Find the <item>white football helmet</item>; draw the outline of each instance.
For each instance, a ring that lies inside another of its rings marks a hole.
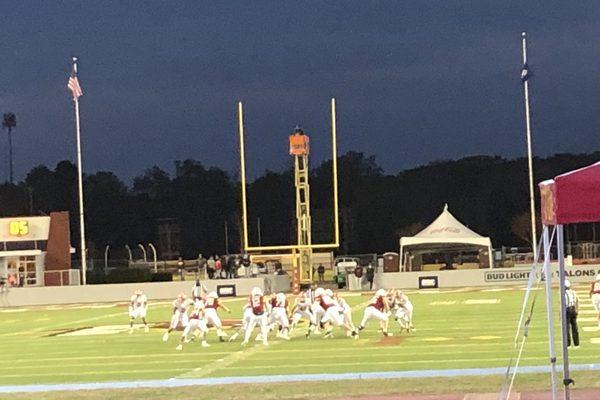
[[[332,297],[333,295],[333,291],[330,289],[326,289],[325,291],[325,295]]]
[[[325,294],[325,290],[323,288],[319,287],[317,289],[316,287],[314,294],[316,297],[321,296]]]
[[[600,281],[600,274],[599,272],[596,276],[596,280],[599,281]]]
[[[375,294],[378,297],[386,296],[386,292],[385,289],[378,289]]]
[[[276,297],[278,301],[283,302],[286,300],[286,297],[284,293],[277,293]]]
[[[263,294],[263,293],[262,289],[258,287],[254,287],[251,292],[252,295],[255,296],[262,296]]]
[[[218,298],[218,296],[216,292],[213,291],[209,293],[208,296],[210,298],[216,298],[214,299]]]

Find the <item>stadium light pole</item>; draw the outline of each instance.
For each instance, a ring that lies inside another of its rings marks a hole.
[[[531,124],[529,98],[528,82],[530,75],[527,63],[527,49],[526,32],[522,32],[522,45],[523,67],[521,78],[523,85],[525,105],[526,132],[527,144],[528,167],[529,179],[530,210],[531,216],[531,227],[533,258],[537,259],[537,240],[536,225],[535,206],[534,185],[533,168],[532,151],[531,128]]]

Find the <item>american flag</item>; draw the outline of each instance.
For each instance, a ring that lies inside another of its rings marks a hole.
[[[80,85],[78,81],[77,76],[71,76],[68,81],[68,85],[67,86],[71,91],[73,95],[73,99],[76,100],[81,96],[83,95],[83,93]]]

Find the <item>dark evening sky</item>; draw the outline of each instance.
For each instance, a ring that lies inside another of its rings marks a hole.
[[[340,152],[356,150],[375,155],[380,165],[390,173],[432,161],[478,154],[496,154],[512,158],[525,153],[522,87],[519,80],[521,65],[520,31],[528,31],[533,115],[534,153],[541,156],[561,152],[584,152],[600,149],[600,1],[396,1],[359,1],[301,2],[272,1],[206,2],[13,1],[3,3],[1,22],[0,112],[16,112],[18,123],[15,133],[15,171],[19,180],[33,166],[42,163],[53,167],[58,160],[75,158],[73,111],[66,85],[72,54],[80,58],[80,81],[85,94],[81,99],[85,171],[111,170],[127,181],[155,163],[171,172],[176,159],[193,158],[232,172],[237,171],[236,101],[245,102],[248,166],[253,177],[267,169],[280,170],[288,165],[287,134],[299,123],[312,138],[314,164],[329,156],[329,98],[337,98]],[[7,176],[7,139],[3,132],[0,142],[0,178]]]

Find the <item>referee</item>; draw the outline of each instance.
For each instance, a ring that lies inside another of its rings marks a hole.
[[[569,280],[565,280],[565,287],[566,289],[565,294],[566,312],[567,326],[567,330],[568,346],[571,347],[571,333],[572,331],[573,343],[575,349],[579,348],[580,341],[579,340],[579,335],[577,323],[577,317],[579,309],[579,300],[577,295],[575,291],[571,288],[571,284]]]

